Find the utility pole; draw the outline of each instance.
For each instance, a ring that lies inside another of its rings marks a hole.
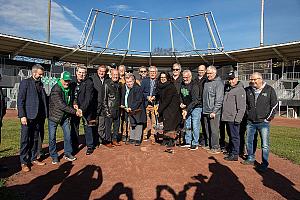
[[[51,27],[51,0],[48,0],[48,17],[47,32],[47,43],[50,43],[50,35],[51,29],[50,31]]]
[[[260,46],[264,46],[264,0],[261,0],[261,17],[260,32]]]

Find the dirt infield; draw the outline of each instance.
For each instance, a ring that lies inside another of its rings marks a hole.
[[[286,160],[270,154],[270,169],[262,174],[255,171],[252,166],[245,166],[237,162],[230,162],[223,160],[223,155],[210,155],[204,150],[191,151],[177,146],[174,154],[163,153],[164,147],[146,142],[140,147],[125,145],[111,149],[100,145],[91,156],[85,156],[85,148],[77,154],[78,159],[72,163],[62,159],[60,165],[52,165],[50,158],[45,159],[47,166],[33,166],[32,171],[28,173],[20,172],[19,162],[17,156],[1,160],[1,164],[6,163],[10,169],[7,173],[0,173],[0,177],[10,177],[7,183],[8,190],[16,191],[21,194],[22,199],[112,199],[181,199],[263,199],[300,199],[300,167]],[[260,155],[256,160],[260,161]]]
[[[259,173],[250,166],[245,166],[238,162],[229,162],[224,160],[222,154],[211,155],[201,148],[195,151],[190,151],[185,148],[176,147],[174,155],[163,152],[165,148],[157,144],[152,146],[149,142],[144,142],[141,147],[126,145],[110,149],[100,145],[91,156],[86,156],[84,145],[76,157],[79,159],[73,162],[68,162],[62,158],[63,143],[59,142],[58,147],[61,159],[60,165],[52,165],[50,157],[45,159],[47,166],[32,166],[32,171],[27,173],[21,172],[18,156],[9,157],[0,159],[0,164],[8,165],[9,171],[0,172],[0,178],[8,178],[7,185],[8,190],[21,194],[21,199],[97,199],[102,200],[127,199],[148,200],[152,199],[163,200],[173,199],[177,200],[192,199],[259,199],[263,200],[272,199],[300,199],[300,166],[270,153],[270,168],[264,173]],[[290,120],[283,118],[277,118],[271,123],[274,125],[299,127],[299,120]],[[5,118],[16,118],[16,111],[9,111]],[[257,162],[261,160],[260,152],[257,152]]]

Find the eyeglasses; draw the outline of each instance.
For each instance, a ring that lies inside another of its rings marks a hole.
[[[250,81],[255,81],[259,79],[262,79],[260,78],[250,78]]]
[[[166,79],[166,77],[160,77],[160,79]]]
[[[148,71],[145,71],[141,70],[140,73],[146,73]]]
[[[180,69],[173,69],[173,71],[180,71]]]

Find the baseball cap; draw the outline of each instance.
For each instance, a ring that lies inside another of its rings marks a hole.
[[[65,81],[71,81],[72,79],[71,73],[67,71],[63,71],[65,72],[61,73],[61,79],[63,79]]]
[[[232,71],[227,74],[227,79],[233,79],[238,77],[237,72],[236,71]]]

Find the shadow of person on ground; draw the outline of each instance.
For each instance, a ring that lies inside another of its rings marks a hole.
[[[100,187],[103,181],[102,171],[100,167],[98,166],[92,165],[88,165],[74,174],[68,177],[62,181],[61,185],[56,193],[49,198],[54,200],[61,199],[65,199],[69,198],[73,200],[76,199],[84,200],[88,200],[93,190],[95,190]]]
[[[1,166],[5,166],[7,168],[4,170],[0,170],[0,178],[7,178],[17,173],[21,170],[20,164],[20,160],[18,155],[13,156],[5,157],[0,158],[0,164]]]
[[[199,174],[191,178],[198,182],[192,182],[186,183],[183,187],[182,191],[176,193],[174,189],[167,185],[158,185],[156,188],[156,193],[157,195],[156,200],[163,200],[163,197],[161,197],[162,191],[166,190],[168,192],[173,196],[174,200],[183,200],[187,199],[187,193],[191,188],[195,188],[195,192],[193,195],[193,200],[208,199],[252,199],[245,191],[245,187],[243,185],[238,179],[238,178],[228,167],[223,165],[216,160],[213,156],[208,158],[216,162],[209,164],[209,170],[212,174],[208,181],[205,180],[209,178],[206,175]]]
[[[133,200],[133,193],[132,188],[128,187],[124,187],[124,184],[121,182],[119,182],[115,184],[110,191],[101,197],[95,200],[116,200],[123,196],[123,195],[127,197],[127,200]],[[120,198],[122,199],[124,199],[124,198]]]
[[[268,168],[267,171],[262,173],[258,172],[262,177],[263,179],[262,181],[263,185],[275,191],[280,194],[283,198],[288,199],[300,199],[300,192],[293,187],[295,184],[285,177],[279,173],[274,170],[275,169]]]
[[[66,162],[62,164],[56,169],[51,171],[44,175],[42,175],[34,179],[27,184],[19,185],[12,186],[7,188],[9,190],[14,191],[18,194],[19,194],[21,198],[19,199],[30,199],[41,200],[45,198],[49,193],[54,185],[60,184],[70,173],[73,166],[72,162]]]

